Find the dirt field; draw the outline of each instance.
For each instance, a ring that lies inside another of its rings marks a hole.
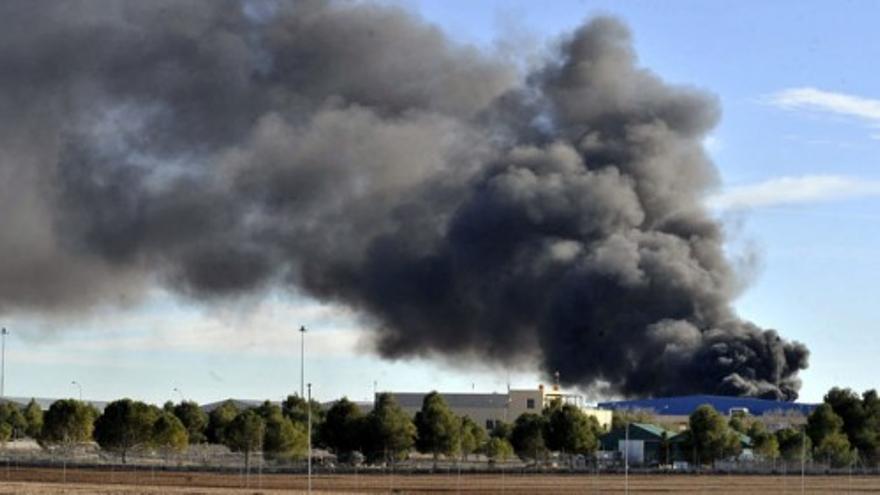
[[[295,475],[252,475],[247,478],[233,474],[152,472],[148,471],[73,470],[22,468],[6,471],[0,468],[0,494],[43,494],[58,493],[81,494],[269,494],[302,492],[306,487],[306,477]],[[624,477],[619,475],[518,475],[514,476],[488,475],[397,475],[320,475],[313,479],[313,491],[326,493],[406,493],[423,494],[456,493],[476,494],[577,493],[589,494],[624,493]],[[695,493],[730,494],[796,494],[801,492],[800,477],[762,476],[632,475],[629,479],[629,491],[636,493]],[[880,493],[880,477],[806,477],[806,493]]]

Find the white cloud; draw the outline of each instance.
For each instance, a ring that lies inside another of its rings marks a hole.
[[[289,306],[279,301],[271,301],[258,304],[248,313],[225,317],[221,314],[212,316],[194,315],[189,318],[174,317],[155,326],[153,332],[149,336],[112,339],[104,344],[110,347],[122,347],[134,350],[149,349],[184,352],[228,353],[233,354],[243,351],[254,355],[298,356],[300,343],[299,324],[303,322],[310,331],[306,337],[308,351],[311,356],[340,356],[357,354],[365,333],[356,328],[352,316],[345,309],[317,303],[303,306]],[[94,341],[85,345],[95,346]]]
[[[828,175],[805,175],[807,176],[773,178],[760,183],[730,188],[708,198],[707,203],[710,208],[721,210],[733,210],[829,201],[871,196],[880,196],[880,181],[860,179],[855,177]]]
[[[767,96],[762,100],[772,105],[787,110],[799,110],[825,113],[857,119],[866,122],[872,127],[880,129],[880,100],[842,93],[831,92],[809,87],[787,89]],[[875,131],[870,134],[871,139],[880,140],[880,132]]]
[[[96,328],[96,322],[85,322],[78,332],[55,332],[52,339],[23,340],[25,351],[15,359],[37,364],[59,360],[73,364],[82,364],[91,360],[114,363],[140,353],[190,353],[233,355],[244,352],[250,355],[270,357],[298,357],[300,349],[299,327],[302,323],[310,330],[306,336],[307,353],[312,357],[343,357],[363,354],[370,333],[362,330],[356,315],[344,308],[307,299],[291,302],[279,297],[271,297],[265,300],[252,302],[246,309],[234,306],[207,308],[182,308],[173,310],[148,308],[135,312],[109,312],[112,330]],[[60,345],[64,351],[56,351]]]
[[[848,94],[831,92],[809,87],[785,89],[768,97],[769,103],[781,108],[793,110],[808,110],[826,112],[857,118],[875,123],[880,123],[880,100],[872,99]]]

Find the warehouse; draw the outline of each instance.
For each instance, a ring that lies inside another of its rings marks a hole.
[[[625,427],[616,428],[600,438],[601,450],[619,452],[627,457],[630,465],[654,465],[667,463],[671,456],[671,445],[670,440],[678,434],[677,432],[669,431],[657,425],[644,423],[632,423]]]
[[[686,424],[689,417],[699,406],[706,404],[725,416],[741,414],[757,417],[771,428],[779,428],[792,425],[804,424],[808,415],[816,408],[818,404],[810,404],[742,397],[706,395],[682,396],[606,402],[598,403],[601,409],[618,410],[644,411],[657,416],[659,421],[665,424]]]

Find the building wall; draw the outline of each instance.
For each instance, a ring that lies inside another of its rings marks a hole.
[[[629,442],[641,442],[639,450],[640,455],[635,459],[630,451],[630,463],[635,465],[644,464],[659,464],[665,461],[667,454],[671,456],[671,435],[664,441],[663,437],[634,426],[629,429],[628,435],[625,428],[618,428],[601,437],[600,442],[602,450],[619,452],[623,455],[624,449],[623,445],[628,437]]]
[[[488,430],[492,429],[496,423],[500,421],[509,422],[506,418],[507,411],[503,408],[455,407],[450,406],[450,408],[457,416],[467,416],[477,424]],[[421,408],[412,406],[404,407],[401,408],[413,418],[419,412]]]
[[[516,418],[525,413],[541,414],[544,404],[544,395],[543,386],[536,390],[510,390],[509,395],[509,421],[512,422],[516,420]]]
[[[560,400],[577,405],[587,414],[596,418],[601,426],[606,430],[611,427],[612,411],[584,406],[581,396],[561,393],[555,388],[547,390],[542,386],[536,389],[520,389],[510,390],[508,394],[441,394],[456,415],[468,417],[486,429],[490,429],[499,421],[511,423],[524,413],[541,414],[543,408],[555,400]],[[425,394],[391,394],[396,397],[402,409],[413,416],[421,409],[422,400]],[[484,401],[485,405],[479,403]]]

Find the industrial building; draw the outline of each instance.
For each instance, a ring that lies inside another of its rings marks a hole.
[[[679,462],[698,462],[693,452],[687,447],[690,436],[689,431],[671,431],[659,425],[635,422],[624,426],[616,428],[604,435],[600,439],[601,451],[618,453],[620,459],[626,458],[630,466],[654,466]],[[746,434],[737,433],[743,452],[750,452],[752,441]]]
[[[701,405],[708,404],[720,413],[726,416],[741,414],[757,417],[771,428],[802,424],[806,423],[806,417],[819,405],[743,397],[706,395],[691,395],[685,396],[616,401],[598,403],[601,409],[618,410],[645,411],[656,415],[659,421],[665,424],[682,424],[687,423],[690,415]]]
[[[625,427],[616,428],[604,435],[600,439],[601,450],[609,452],[620,452],[621,456],[626,455],[629,464],[634,465],[667,463],[671,456],[671,439],[677,436],[678,432],[666,430],[658,425],[643,423],[632,423]]]
[[[562,392],[556,384],[549,388],[539,385],[538,389],[512,389],[505,393],[440,393],[454,413],[461,416],[467,416],[487,429],[492,429],[499,422],[512,422],[523,413],[541,413],[542,409],[555,401],[575,405],[588,415],[596,418],[604,430],[610,428],[612,417],[612,410],[589,405],[579,394]],[[413,416],[420,410],[426,393],[390,393],[399,406]]]

